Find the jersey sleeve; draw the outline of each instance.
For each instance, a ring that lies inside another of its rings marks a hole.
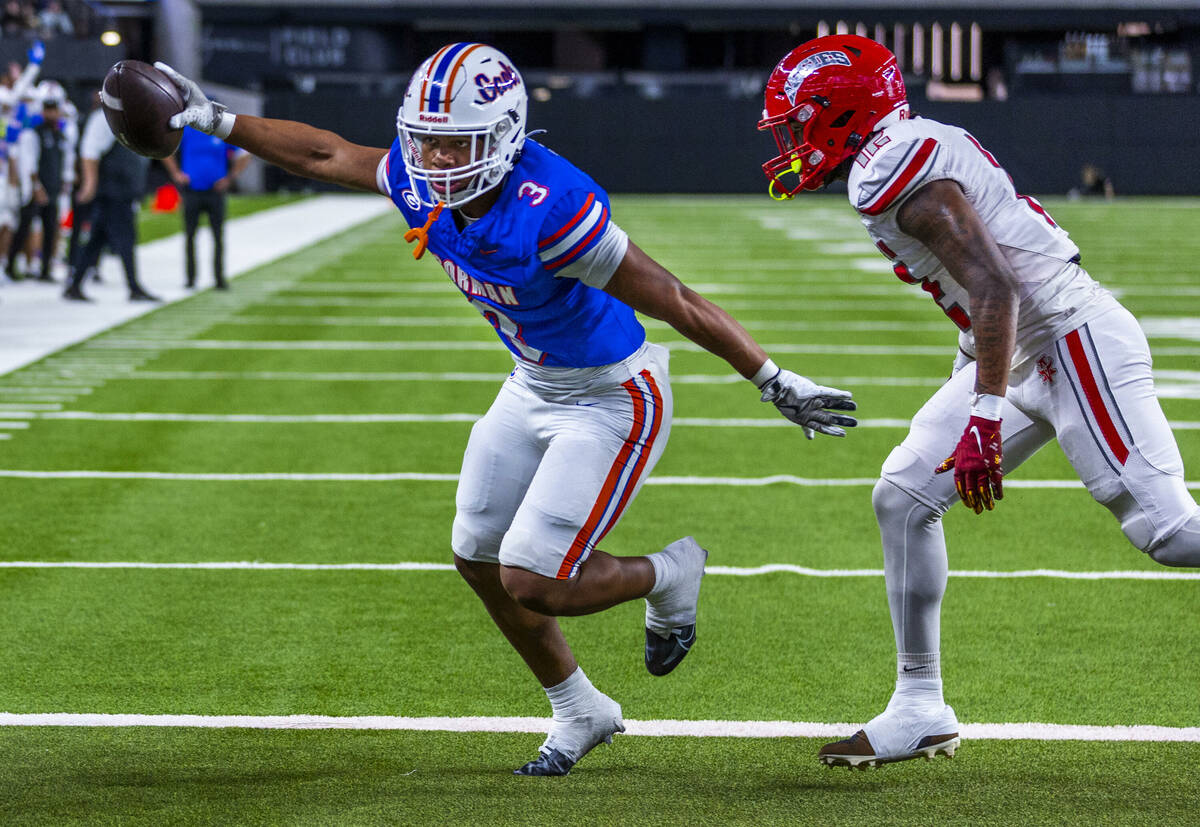
[[[854,204],[859,212],[867,216],[878,216],[898,206],[919,188],[933,180],[946,177],[939,169],[944,152],[939,142],[934,137],[916,137],[878,154],[872,161],[857,182],[856,190],[852,193]]]
[[[389,171],[395,148],[381,158],[376,171],[376,185],[379,192],[391,198],[392,194],[392,188],[389,179]]]
[[[607,197],[601,192],[584,189],[575,189],[562,196],[548,212],[538,235],[538,256],[545,270],[558,277],[575,278],[589,286],[602,290],[625,255],[628,245],[628,238],[625,232],[611,220]]]

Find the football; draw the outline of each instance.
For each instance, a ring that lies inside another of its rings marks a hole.
[[[121,144],[141,155],[157,159],[169,156],[179,147],[183,129],[171,129],[168,124],[169,118],[184,109],[185,104],[176,86],[165,74],[153,66],[137,60],[122,60],[111,67],[102,84],[101,101],[104,114],[113,133]]]

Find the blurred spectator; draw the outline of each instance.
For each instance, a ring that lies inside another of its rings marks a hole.
[[[38,16],[38,28],[41,36],[49,38],[58,35],[70,36],[74,34],[74,26],[70,17],[65,11],[60,0],[49,0]]]
[[[1099,168],[1092,164],[1085,164],[1081,170],[1080,186],[1071,189],[1068,193],[1068,197],[1074,199],[1085,197],[1101,196],[1107,200],[1112,200],[1115,194],[1114,186],[1110,178]]]
[[[36,15],[33,10],[32,5],[21,0],[5,0],[3,7],[0,11],[0,30],[6,35],[13,35],[31,31],[37,28],[38,23]]]
[[[231,184],[251,160],[250,154],[213,136],[207,135],[186,126],[179,149],[179,163],[172,155],[162,160],[175,185],[183,192],[186,269],[186,288],[196,287],[195,239],[201,213],[207,213],[214,244],[214,273],[216,289],[226,289],[227,285],[224,274],[223,227],[226,211],[226,195]]]
[[[42,249],[40,281],[53,281],[52,273],[59,228],[59,198],[74,164],[72,140],[67,133],[67,122],[62,116],[63,98],[55,96],[44,99],[42,122],[35,127],[24,131],[20,139],[20,153],[28,155],[32,193],[30,201],[22,207],[19,222],[8,253],[7,270],[11,279],[17,280],[23,277],[16,272],[16,254],[22,247],[36,216],[41,220]]]
[[[89,116],[80,145],[82,179],[77,198],[81,204],[91,204],[91,225],[89,238],[77,252],[69,284],[63,294],[65,300],[88,301],[82,290],[82,284],[89,271],[98,261],[102,250],[107,243],[122,260],[131,301],[156,301],[160,300],[143,289],[138,280],[135,249],[136,241],[135,206],[143,194],[149,160],[132,152],[117,142],[101,110],[95,109]]]

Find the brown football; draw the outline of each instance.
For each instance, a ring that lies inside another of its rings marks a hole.
[[[101,94],[102,107],[107,121],[117,140],[132,151],[144,156],[159,159],[169,156],[179,147],[183,129],[172,129],[168,124],[170,117],[184,109],[185,104],[176,86],[165,74],[150,64],[135,60],[122,60],[111,67],[104,79]]]

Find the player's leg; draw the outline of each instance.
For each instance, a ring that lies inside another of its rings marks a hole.
[[[474,425],[464,458],[457,494],[452,546],[458,571],[478,595],[492,619],[537,678],[550,701],[553,714],[551,734],[538,758],[517,771],[521,774],[563,775],[590,749],[623,729],[619,704],[594,688],[578,665],[555,619],[519,605],[500,582],[499,548],[541,460],[544,446],[529,433],[531,396],[509,380],[484,418]]]
[[[873,765],[942,753],[951,755],[958,744],[958,723],[953,709],[944,702],[940,665],[940,609],[947,582],[948,562],[941,517],[958,500],[951,475],[935,475],[932,470],[953,451],[969,415],[968,396],[975,383],[974,365],[957,372],[919,411],[906,438],[887,458],[872,497],[883,548],[886,589],[898,654],[895,689],[885,711],[848,739],[823,746],[818,757],[828,765]],[[1002,428],[1006,471],[1015,469],[1053,435],[1048,426],[1030,419],[1010,404],[1005,405]]]
[[[586,398],[548,406],[545,434],[551,443],[501,549],[502,577],[509,592],[525,606],[553,616],[595,613],[631,599],[646,597],[646,666],[654,674],[665,675],[685,657],[695,638],[696,607],[707,554],[690,536],[646,557],[617,557],[596,549],[603,537],[615,526],[662,453],[668,438],[673,406],[664,349],[650,345],[629,380],[620,385],[592,391]]]
[[[1131,543],[1163,565],[1200,567],[1200,508],[1186,488],[1182,457],[1154,391],[1149,347],[1140,326],[1129,312],[1119,307],[1057,341],[1052,349],[1059,366],[1051,413],[1061,447],[1093,497],[1112,511]]]
[[[196,268],[195,239],[198,228],[201,209],[200,194],[186,187],[183,194],[183,211],[185,244],[186,288],[192,288],[196,286]]]

